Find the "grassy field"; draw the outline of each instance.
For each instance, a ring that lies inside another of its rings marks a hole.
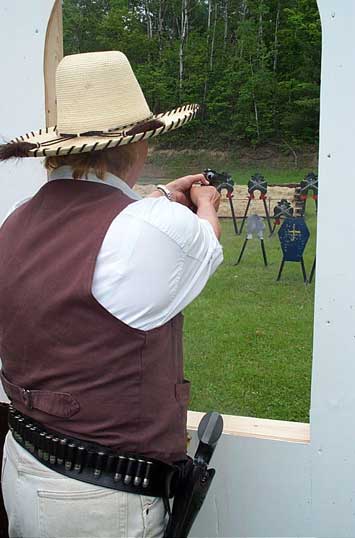
[[[314,285],[304,285],[300,265],[296,263],[286,263],[281,282],[275,282],[282,256],[277,234],[270,239],[265,231],[265,244],[269,266],[264,268],[259,241],[255,238],[249,242],[240,266],[233,266],[239,255],[245,236],[235,236],[231,220],[223,220],[222,242],[224,249],[224,261],[201,295],[185,312],[185,351],[186,377],[192,381],[192,396],[190,409],[204,411],[217,410],[223,413],[306,422],[309,418],[313,325]],[[145,182],[158,182],[203,170],[208,167],[230,173],[237,184],[246,184],[252,175],[258,172],[263,174],[270,184],[298,183],[311,170],[317,173],[315,152],[303,152],[299,160],[300,167],[294,168],[292,159],[276,155],[262,159],[263,149],[260,155],[257,150],[251,160],[248,155],[204,151],[192,152],[152,152]],[[307,272],[311,269],[315,253],[316,231],[316,218],[313,201],[309,199],[306,218],[311,234],[304,256]]]
[[[236,184],[242,185],[247,183],[251,176],[258,172],[264,175],[270,184],[279,184],[300,182],[308,172],[312,171],[316,172],[313,154],[300,158],[300,166],[294,169],[292,159],[283,157],[273,157],[273,159],[263,159],[261,153],[259,158],[249,159],[244,154],[244,157],[228,153],[200,151],[194,153],[176,152],[167,152],[157,151],[150,154],[149,161],[151,168],[151,174],[149,174],[149,165],[148,168],[148,177],[144,178],[146,182],[150,182],[151,178],[150,175],[157,175],[160,180],[167,178],[171,179],[191,173],[196,173],[201,172],[206,168],[211,168],[220,172],[227,171],[232,177]],[[258,153],[256,152],[254,156],[257,157]]]
[[[186,377],[192,381],[192,398],[190,409],[204,411],[217,410],[223,413],[305,422],[309,419],[313,321],[314,284],[304,285],[299,263],[286,263],[281,281],[275,282],[281,258],[281,251],[277,234],[270,238],[265,232],[265,244],[269,265],[266,269],[263,264],[259,240],[255,239],[249,241],[241,265],[233,266],[238,256],[245,236],[235,236],[231,220],[224,220],[222,242],[224,249],[224,262],[212,278],[201,295],[185,312],[185,351]],[[316,234],[316,219],[313,202],[309,201],[306,219],[311,235],[304,254],[308,274],[314,259]],[[274,178],[275,174],[269,171],[269,176]]]

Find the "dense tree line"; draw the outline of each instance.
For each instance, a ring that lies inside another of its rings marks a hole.
[[[129,57],[152,110],[158,112],[186,102],[198,102],[203,106],[199,121],[184,129],[185,136],[174,134],[159,141],[208,146],[231,146],[245,142],[257,144],[272,140],[287,145],[317,142],[319,114],[321,31],[316,0],[63,0],[64,26],[64,45],[66,54],[100,50],[122,50]]]

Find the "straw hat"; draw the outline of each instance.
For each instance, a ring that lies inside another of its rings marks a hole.
[[[26,142],[37,145],[30,150],[27,156],[37,157],[74,154],[105,149],[127,144],[154,137],[182,126],[194,118],[200,108],[196,104],[184,106],[153,116],[127,58],[122,52],[110,51],[65,56],[58,66],[56,74],[57,126],[34,131],[13,139],[10,143]]]

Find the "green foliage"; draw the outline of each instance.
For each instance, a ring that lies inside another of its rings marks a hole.
[[[199,120],[182,133],[173,133],[158,143],[172,146],[217,147],[232,146],[240,141],[257,145],[272,140],[295,144],[316,143],[318,139],[321,30],[316,0],[198,0],[63,0],[65,54],[100,50],[122,50],[129,58],[153,112],[163,111],[185,102],[199,102],[202,106],[202,113]],[[186,35],[182,32],[182,21],[187,18]]]

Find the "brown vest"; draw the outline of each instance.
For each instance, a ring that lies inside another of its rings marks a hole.
[[[182,315],[177,316],[161,327],[148,331],[133,329],[117,319],[96,301],[91,291],[96,259],[107,231],[112,221],[132,200],[113,187],[91,182],[68,180],[56,180],[48,183],[29,201],[16,210],[0,229],[0,356],[3,362],[3,383],[6,391],[17,409],[53,430],[104,445],[172,462],[184,457],[186,450],[186,421],[189,387],[183,376],[182,337]],[[140,271],[144,279],[144,266]]]

